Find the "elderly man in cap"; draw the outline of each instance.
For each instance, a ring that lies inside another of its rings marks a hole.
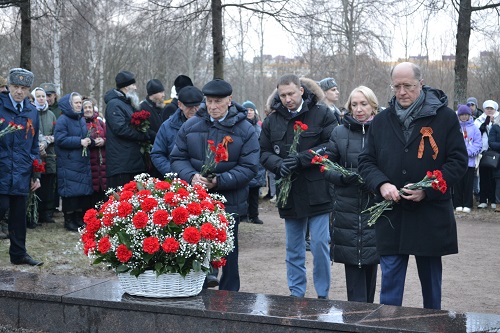
[[[121,71],[115,76],[116,89],[111,89],[106,93],[104,98],[106,105],[105,115],[107,131],[106,136],[106,168],[107,184],[109,188],[115,188],[123,185],[134,179],[135,175],[142,173],[146,171],[146,167],[143,155],[141,152],[141,144],[154,139],[155,132],[150,129],[145,133],[133,127],[131,123],[132,115],[137,109],[135,104],[138,100],[136,92],[136,82],[134,74],[128,71]]]
[[[9,254],[11,263],[16,265],[25,264],[35,266],[39,266],[44,263],[34,259],[28,255],[25,245],[26,235],[26,219],[27,197],[30,190],[34,191],[40,187],[39,175],[33,173],[33,162],[39,159],[39,120],[36,108],[30,102],[28,98],[34,77],[30,71],[20,68],[10,69],[8,80],[9,92],[0,94],[0,118],[5,119],[0,129],[6,128],[10,122],[21,125],[23,129],[4,135],[0,141],[0,150],[3,155],[0,161],[0,209],[0,216],[4,216],[9,209],[8,225],[10,242]]]
[[[323,91],[325,95],[323,102],[335,115],[339,123],[345,112],[345,108],[344,110],[339,109],[334,103],[338,103],[340,94],[337,84],[334,78],[323,78],[319,83],[319,85]]]
[[[219,290],[227,290],[238,291],[240,287],[240,281],[238,269],[238,230],[239,216],[247,214],[248,183],[256,176],[259,159],[259,148],[258,139],[254,129],[246,119],[246,110],[241,106],[232,102],[232,88],[229,83],[221,79],[216,79],[209,82],[203,87],[202,91],[206,98],[206,104],[197,111],[196,116],[188,119],[179,130],[175,145],[170,157],[172,171],[178,173],[179,177],[192,184],[202,184],[209,190],[224,195],[227,200],[225,204],[226,211],[234,215],[236,222],[234,229],[234,250],[227,257],[227,264],[223,267]],[[214,177],[206,177],[201,174],[202,167],[205,163],[208,140],[212,140],[216,145],[223,142],[227,142],[228,159],[217,164],[213,171]]]
[[[192,80],[187,76],[185,75],[178,75],[174,81],[174,88],[175,90],[177,95],[178,95],[181,89],[187,86],[193,86]],[[171,102],[172,103],[167,104],[165,107],[163,115],[165,120],[169,118],[173,113],[175,113],[178,108],[178,98],[174,97],[173,98]]]
[[[52,83],[43,83],[39,86],[45,91],[46,95],[47,102],[49,106],[49,110],[53,112],[57,119],[61,114],[61,110],[58,105],[58,97],[57,88],[56,84]]]
[[[161,125],[156,137],[151,154],[151,158],[154,165],[162,176],[171,172],[170,159],[170,154],[174,146],[177,134],[182,125],[189,119],[194,116],[203,100],[203,93],[197,88],[193,86],[188,86],[180,89],[178,96],[178,105],[179,107],[173,115]]]

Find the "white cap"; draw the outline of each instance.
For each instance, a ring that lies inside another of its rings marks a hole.
[[[491,107],[492,108],[496,111],[498,111],[498,103],[492,100],[486,100],[483,104],[483,110],[487,108],[487,107]]]

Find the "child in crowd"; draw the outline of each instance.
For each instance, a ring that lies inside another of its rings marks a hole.
[[[454,186],[453,202],[456,211],[461,212],[470,213],[471,209],[473,206],[473,182],[476,165],[476,156],[481,152],[482,142],[480,130],[474,125],[471,109],[469,105],[459,105],[457,113],[468,154],[468,168],[466,174],[462,177],[461,181]]]

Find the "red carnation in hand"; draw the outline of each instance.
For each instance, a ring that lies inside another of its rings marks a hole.
[[[116,251],[116,255],[119,261],[123,263],[125,263],[129,261],[132,256],[132,251],[129,250],[126,245],[122,244],[120,245],[119,245]]]
[[[172,217],[175,224],[180,225],[186,223],[189,217],[189,212],[186,208],[182,207],[176,207],[172,212]]]
[[[98,251],[103,254],[107,252],[108,252],[111,247],[111,244],[109,240],[109,236],[108,238],[107,236],[102,238],[101,239],[98,244]]]
[[[153,237],[148,237],[144,239],[143,244],[143,249],[146,253],[150,254],[154,254],[155,253],[160,249],[160,246],[159,241],[157,237],[151,236]]]
[[[163,251],[167,253],[174,253],[178,251],[180,245],[178,241],[175,238],[169,237],[168,238],[167,237],[162,245],[162,247]]]
[[[184,231],[183,237],[186,242],[193,244],[197,244],[201,239],[201,235],[198,229],[194,227],[187,227]]]
[[[137,213],[136,213],[133,218],[133,223],[136,228],[139,229],[146,227],[148,220],[149,219],[147,214],[141,211]]]

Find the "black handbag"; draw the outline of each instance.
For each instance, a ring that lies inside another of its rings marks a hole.
[[[498,167],[500,158],[500,153],[497,152],[492,150],[482,151],[482,156],[479,164],[481,168],[482,167],[486,167],[495,169]]]

